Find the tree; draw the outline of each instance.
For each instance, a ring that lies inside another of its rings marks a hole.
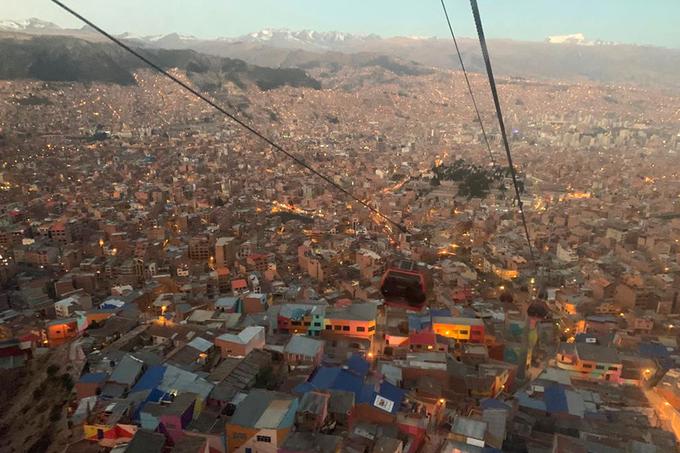
[[[256,376],[255,383],[254,387],[259,388],[265,388],[271,390],[276,389],[277,380],[272,367],[268,365],[268,367],[261,369]]]
[[[73,379],[71,375],[69,373],[65,373],[61,375],[61,382],[65,389],[69,391],[69,392],[73,389],[74,385]]]

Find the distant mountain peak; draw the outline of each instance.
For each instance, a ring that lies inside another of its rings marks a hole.
[[[237,39],[241,41],[270,44],[282,47],[301,46],[310,49],[328,50],[333,49],[349,41],[355,40],[376,39],[378,35],[357,35],[336,31],[331,31],[323,32],[306,29],[301,30],[279,29],[268,28],[262,30],[250,33]]]
[[[547,42],[553,44],[569,44],[586,46],[603,45],[617,45],[618,43],[612,41],[594,40],[587,40],[583,33],[574,33],[576,34],[562,35],[548,36],[546,39]]]
[[[41,20],[37,18],[27,18],[29,19],[17,20],[8,20],[0,21],[0,30],[7,31],[15,31],[19,32],[26,31],[53,30],[58,30],[62,28],[51,22]]]
[[[588,43],[583,33],[573,33],[575,34],[547,36],[547,42],[554,44],[572,44],[583,45]]]

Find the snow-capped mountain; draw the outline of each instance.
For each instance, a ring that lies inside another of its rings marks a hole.
[[[309,50],[332,50],[346,45],[351,42],[356,42],[380,39],[378,35],[357,35],[335,31],[325,32],[320,32],[312,30],[305,30],[295,31],[287,29],[265,29],[238,38],[237,40],[243,42],[261,43],[277,47],[289,48],[287,47],[301,48]]]
[[[616,45],[616,42],[597,40],[587,40],[583,33],[576,33],[574,34],[566,35],[562,35],[548,36],[546,41],[551,44],[571,44],[584,46],[603,45]]]
[[[6,20],[0,21],[0,30],[4,31],[27,32],[34,31],[57,30],[62,28],[51,22],[45,21],[35,18],[28,18],[30,19],[18,20]]]
[[[367,41],[380,41],[380,37],[376,35],[357,35],[335,31],[327,32],[319,32],[312,30],[304,30],[296,31],[285,29],[266,29],[238,37],[221,37],[209,39],[174,33],[154,36],[143,36],[126,33],[118,36],[122,38],[135,41],[140,45],[145,45],[153,47],[186,48],[196,45],[207,45],[215,43],[231,44],[235,43],[260,44],[272,47],[286,49],[299,49],[311,51],[327,51],[332,50],[341,51],[350,46],[363,43]]]
[[[564,35],[560,35],[548,36],[547,42],[554,44],[571,44],[584,45],[588,43],[583,33],[576,33],[574,34]]]

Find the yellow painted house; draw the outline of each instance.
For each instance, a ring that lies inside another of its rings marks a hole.
[[[460,341],[467,341],[477,343],[484,343],[484,321],[478,318],[465,318],[445,316],[438,317],[436,316],[432,318],[432,328],[435,333],[442,336]]]

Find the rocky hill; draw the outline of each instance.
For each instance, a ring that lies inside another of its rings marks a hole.
[[[126,85],[135,83],[133,72],[144,67],[144,63],[111,43],[97,42],[66,36],[34,36],[27,39],[16,39],[11,37],[0,39],[0,59],[3,63],[0,67],[0,79],[34,79],[48,81],[105,82]],[[254,84],[264,91],[287,85],[298,87],[320,88],[320,83],[306,74],[302,69],[290,68],[277,69],[248,64],[241,60],[223,57],[205,55],[189,49],[147,49],[143,50],[144,54],[164,68],[180,68],[200,80],[206,80],[212,75],[224,81],[230,81],[239,86]]]

